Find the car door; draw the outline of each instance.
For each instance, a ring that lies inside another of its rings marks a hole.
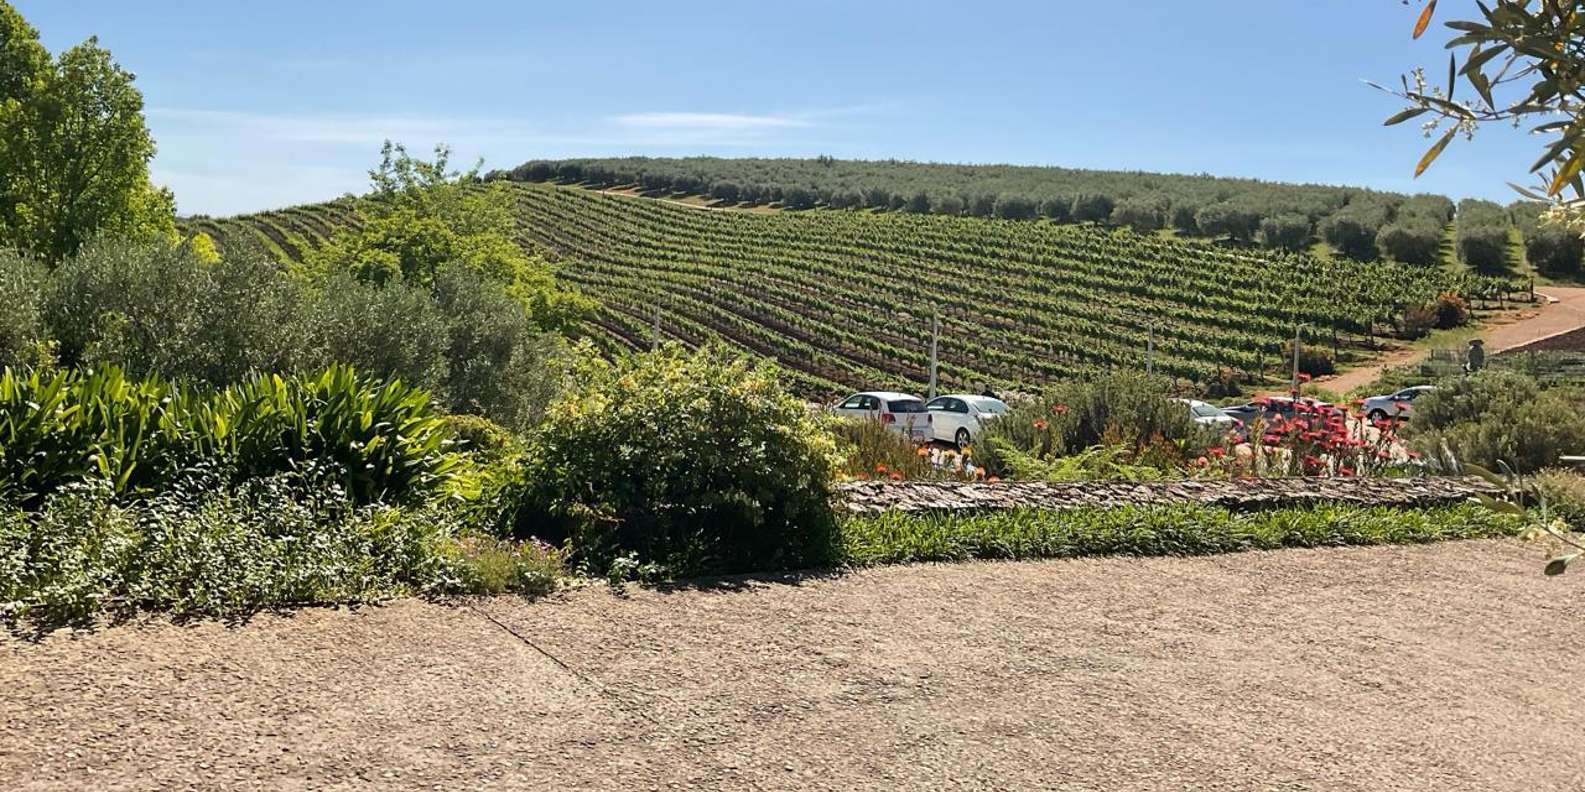
[[[933,438],[940,440],[952,440],[961,419],[959,415],[952,410],[952,402],[957,401],[945,396],[930,400],[926,405],[932,420]]]

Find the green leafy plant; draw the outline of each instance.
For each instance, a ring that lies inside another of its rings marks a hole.
[[[334,465],[340,472],[340,485],[360,502],[417,498],[450,490],[467,461],[455,453],[444,421],[431,407],[426,394],[396,382],[364,382],[349,367],[332,367],[319,374],[294,377],[262,376],[216,392],[173,387],[155,378],[131,379],[113,365],[92,370],[0,371],[0,492],[29,507],[67,484],[93,480],[105,482],[117,496],[144,496],[166,489],[205,464],[225,480],[239,480],[306,469],[312,465]]]
[[[1199,555],[1261,549],[1412,543],[1515,535],[1521,530],[1522,520],[1510,514],[1496,513],[1472,504],[1424,509],[1374,508],[1334,505],[1239,513],[1214,506],[1181,504],[1059,510],[1023,509],[974,513],[893,513],[845,516],[840,523],[844,561],[853,565],[962,560],[973,558],[1016,559],[1083,557],[1097,555]]]
[[[615,363],[590,357],[576,374],[581,387],[553,404],[534,438],[529,475],[548,530],[558,523],[569,528],[580,563],[594,574],[604,574],[616,560],[633,553],[638,564],[656,563],[669,575],[735,572],[811,565],[826,559],[830,548],[830,486],[835,464],[835,443],[801,402],[785,393],[776,369],[706,349],[691,354],[671,345]]]

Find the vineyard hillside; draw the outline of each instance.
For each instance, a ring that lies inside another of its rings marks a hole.
[[[713,210],[559,185],[510,183],[522,245],[559,263],[559,274],[600,302],[599,312],[583,324],[584,333],[610,352],[651,344],[658,315],[660,336],[694,345],[716,340],[779,361],[810,396],[870,386],[922,390],[927,379],[932,319],[939,317],[941,378],[944,388],[1025,388],[1097,367],[1142,366],[1153,336],[1157,370],[1194,382],[1255,381],[1281,376],[1283,345],[1298,328],[1308,344],[1361,353],[1408,310],[1451,290],[1473,297],[1494,297],[1495,281],[1428,267],[1359,262],[1168,238],[1091,225],[835,210],[765,213]],[[260,244],[283,261],[297,261],[340,228],[360,223],[354,203],[345,200],[234,218],[187,220],[187,230],[207,232],[223,248]]]

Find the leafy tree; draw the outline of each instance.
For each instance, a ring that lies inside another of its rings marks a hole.
[[[143,239],[162,238],[174,241],[174,198],[149,182],[148,167],[156,148],[144,122],[142,94],[133,86],[133,78],[92,38],[50,60],[36,33],[7,2],[0,0],[0,175],[0,243],[30,250],[54,264],[73,254],[87,241],[104,232]]]
[[[950,215],[959,215],[963,213],[965,206],[963,199],[956,195],[947,194],[935,196],[932,200],[931,211],[937,214]]]
[[[1113,210],[1110,219],[1113,224],[1125,226],[1142,233],[1152,232],[1164,226],[1165,218],[1166,200],[1155,196],[1134,196],[1120,200]]]
[[[1070,212],[1071,219],[1075,222],[1099,222],[1108,220],[1114,207],[1113,199],[1108,196],[1100,194],[1080,194],[1074,198]]]
[[[795,210],[809,209],[815,206],[816,194],[808,188],[800,186],[793,186],[786,189],[782,195],[781,202],[784,208]]]
[[[997,197],[994,205],[993,212],[996,217],[1002,219],[1028,219],[1034,217],[1036,212],[1036,204],[1030,200],[1017,196],[1003,195]]]
[[[1311,225],[1309,218],[1301,214],[1289,213],[1273,217],[1261,219],[1259,233],[1261,242],[1265,247],[1294,251],[1301,250],[1310,239]]]
[[[527,255],[511,236],[515,228],[510,191],[505,185],[478,185],[478,165],[464,174],[449,169],[449,149],[437,146],[433,162],[414,159],[402,146],[386,142],[380,166],[370,173],[373,190],[358,205],[366,220],[361,228],[345,230],[305,258],[307,269],[323,278],[342,271],[376,285],[399,282],[421,287],[431,287],[440,271],[454,266],[474,270],[504,285],[508,292],[521,301],[540,328],[566,331],[593,309],[591,301],[556,280],[545,260]]]
[[[1459,203],[1456,227],[1456,247],[1459,258],[1466,265],[1485,272],[1496,272],[1506,269],[1508,265],[1507,251],[1509,231],[1508,214],[1498,205],[1489,201],[1467,199]]]
[[[1213,237],[1229,237],[1242,241],[1251,241],[1259,228],[1261,218],[1258,212],[1252,208],[1233,201],[1223,201],[1202,207],[1196,214],[1194,223],[1201,233]]]
[[[1364,198],[1356,198],[1326,220],[1321,226],[1321,235],[1336,251],[1356,259],[1366,260],[1376,258],[1376,237],[1381,227],[1387,223],[1388,209],[1383,203]]]
[[[1375,245],[1380,252],[1397,261],[1419,265],[1429,265],[1439,260],[1442,237],[1442,227],[1422,218],[1408,217],[1381,227],[1376,236]]]
[[[1537,188],[1514,187],[1528,198],[1558,202],[1559,219],[1585,231],[1585,73],[1585,17],[1578,2],[1501,0],[1490,4],[1477,4],[1481,18],[1449,21],[1445,25],[1456,33],[1446,43],[1451,52],[1445,87],[1431,82],[1422,68],[1404,76],[1401,90],[1388,91],[1408,102],[1406,108],[1385,121],[1388,126],[1429,115],[1421,129],[1437,138],[1415,166],[1415,177],[1426,171],[1458,134],[1471,139],[1482,125],[1492,123],[1516,126],[1532,124],[1530,132],[1549,138],[1529,171],[1540,179]],[[1437,0],[1424,0],[1412,31],[1414,39],[1424,34],[1436,12]],[[1470,87],[1462,99],[1455,93],[1461,81]]]
[[[1187,201],[1179,200],[1173,202],[1171,210],[1171,223],[1174,228],[1185,233],[1198,233],[1199,229],[1196,221],[1196,217],[1200,208],[1198,204]]]
[[[973,197],[969,204],[968,212],[971,216],[978,217],[989,217],[993,215],[995,206],[996,198],[994,195],[986,194],[980,194]]]
[[[1070,220],[1073,200],[1070,196],[1054,196],[1040,201],[1038,214],[1055,222],[1066,222]]]
[[[931,207],[930,196],[925,191],[917,191],[909,199],[905,208],[907,212],[918,214],[924,214],[929,212]]]

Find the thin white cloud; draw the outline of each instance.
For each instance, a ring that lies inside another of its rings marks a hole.
[[[179,108],[151,108],[148,114],[155,127],[172,127],[209,133],[223,133],[227,130],[242,132],[249,137],[296,143],[314,143],[377,146],[385,139],[408,140],[451,140],[518,136],[535,133],[534,128],[526,122],[507,119],[489,119],[445,118],[433,116],[315,113],[295,114],[289,113],[271,114]]]
[[[648,112],[613,116],[612,121],[619,126],[646,129],[704,130],[742,131],[805,127],[814,126],[813,122],[805,115],[748,114],[690,112]]]
[[[366,171],[384,140],[404,142],[419,154],[435,143],[447,143],[457,152],[453,161],[464,168],[482,154],[488,167],[508,167],[535,157],[602,156],[642,153],[678,155],[718,152],[826,151],[841,147],[850,131],[838,119],[873,112],[874,108],[827,108],[785,113],[643,112],[578,118],[562,116],[535,118],[329,112],[255,112],[178,107],[155,107],[148,109],[149,125],[159,143],[155,179],[173,188],[183,212],[226,214],[327,199],[349,191],[361,191],[367,184]]]

